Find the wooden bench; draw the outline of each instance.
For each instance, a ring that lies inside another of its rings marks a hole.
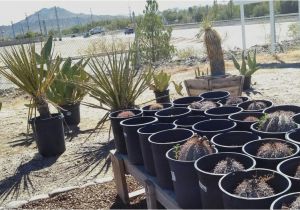
[[[133,176],[137,181],[145,187],[146,200],[148,209],[157,209],[157,201],[167,209],[180,209],[175,199],[175,195],[173,191],[162,189],[157,183],[156,178],[147,174],[143,166],[134,165],[130,163],[126,155],[119,154],[116,150],[110,151],[110,157],[112,162],[115,184],[116,182],[117,192],[119,196],[125,204],[129,204],[129,199],[135,192],[131,194],[128,193],[128,189],[126,181],[126,177],[125,174],[129,174]]]

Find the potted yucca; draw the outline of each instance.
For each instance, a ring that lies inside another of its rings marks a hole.
[[[54,156],[63,153],[65,149],[63,121],[63,116],[60,114],[50,114],[49,103],[55,104],[47,98],[46,92],[52,84],[56,76],[59,71],[59,67],[61,63],[61,58],[58,56],[52,58],[51,46],[52,44],[52,39],[51,35],[41,51],[41,55],[38,59],[37,56],[35,45],[13,47],[9,50],[5,49],[1,55],[1,60],[8,69],[1,68],[0,72],[3,76],[29,95],[30,95],[30,100],[28,117],[32,125],[39,153],[44,156]],[[38,110],[39,116],[35,115]]]

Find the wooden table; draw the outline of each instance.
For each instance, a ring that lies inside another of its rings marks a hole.
[[[148,209],[157,209],[157,201],[167,209],[180,209],[175,199],[174,191],[167,190],[163,189],[159,186],[155,177],[151,176],[147,173],[142,165],[134,165],[130,163],[127,156],[120,154],[114,150],[110,150],[110,156],[112,163],[114,178],[116,185],[118,194],[124,203],[127,204],[129,203],[129,198],[131,197],[128,191],[125,174],[129,174],[133,176],[137,181],[145,187],[146,200]],[[131,195],[136,193],[134,191]]]

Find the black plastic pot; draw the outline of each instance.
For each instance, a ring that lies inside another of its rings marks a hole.
[[[215,119],[211,120],[206,120],[198,123],[193,126],[192,129],[197,133],[202,136],[205,136],[210,139],[215,135],[219,133],[223,133],[226,132],[231,131],[236,127],[236,123],[232,121],[223,119]]]
[[[207,110],[204,112],[206,116],[207,116],[212,119],[228,119],[228,116],[232,114],[238,113],[243,111],[243,109],[239,107],[231,106],[221,106],[223,107],[218,107]]]
[[[255,140],[245,144],[242,149],[244,153],[252,157],[256,160],[258,169],[259,168],[264,168],[276,170],[277,165],[282,161],[298,155],[299,151],[299,146],[291,142],[279,139],[270,138],[272,139],[267,139]],[[280,158],[266,158],[258,157],[257,154],[259,148],[263,145],[270,142],[279,142],[284,143],[288,145],[292,148],[294,153],[291,155],[286,157]]]
[[[285,138],[287,140],[292,142],[296,144],[300,147],[300,128],[296,128],[298,129],[291,130],[290,132],[286,133]]]
[[[258,129],[259,125],[259,122],[255,122],[257,123],[253,123],[250,127],[251,131],[256,134],[260,136],[262,137],[260,138],[271,138],[284,139],[285,137],[286,132],[271,132],[261,131]]]
[[[205,120],[208,120],[209,118],[205,116],[188,116],[183,118],[182,118],[174,121],[174,124],[179,128],[193,129],[192,128],[192,126],[197,123]]]
[[[242,148],[245,144],[254,140],[259,140],[260,138],[259,136],[250,132],[244,131],[229,131],[231,132],[222,133],[215,135],[211,140],[211,142],[215,145],[219,152],[235,152],[242,153]]]
[[[191,103],[195,102],[199,102],[203,101],[203,98],[199,96],[186,96],[188,97],[184,97],[176,99],[173,101],[174,107],[186,107],[184,108],[188,107]]]
[[[141,149],[143,158],[144,165],[145,169],[150,175],[155,176],[155,171],[152,152],[150,141],[149,143],[148,138],[153,134],[157,132],[165,130],[172,129],[176,128],[176,125],[169,123],[154,123],[156,124],[145,125],[147,126],[141,128],[136,132],[138,132]]]
[[[277,105],[279,106],[274,106],[266,109],[262,112],[267,113],[272,113],[276,111],[291,111],[296,113],[294,114],[296,114],[300,113],[300,107],[295,105]]]
[[[159,120],[155,117],[150,116],[146,116],[144,117],[136,117],[128,119],[126,119],[120,122],[121,127],[122,126],[125,139],[126,147],[128,155],[129,160],[132,164],[141,165],[143,164],[143,160],[140,143],[139,140],[139,136],[137,131],[138,129],[150,124],[156,123]]]
[[[296,199],[300,196],[300,192],[294,192],[295,193],[291,193],[283,195],[272,202],[270,209],[271,210],[281,210],[285,209],[287,210],[291,208],[288,208]],[[287,207],[287,208],[285,208],[284,207],[284,206]],[[300,189],[298,190],[299,191]]]
[[[279,163],[277,167],[277,171],[283,174],[288,177],[291,181],[292,182],[291,191],[294,192],[299,192],[300,190],[300,178],[298,178],[294,177],[295,174],[299,165],[300,165],[300,158],[299,156],[297,157],[290,158]]]
[[[200,196],[201,198],[200,189],[198,183],[198,179],[196,171],[194,167],[194,164],[196,160],[192,161],[188,161],[176,160],[175,155],[174,148],[171,148],[166,154],[169,164],[171,170],[172,178],[174,189],[176,200],[179,205],[182,209],[198,209],[202,208],[201,201]],[[215,154],[217,151],[215,148]]]
[[[155,96],[157,104],[158,103],[170,103],[169,89],[168,91],[168,89],[166,90],[161,92],[157,91],[154,91]]]
[[[233,121],[237,123],[236,130],[243,131],[251,131],[251,125],[260,120],[254,121],[244,121],[244,119],[250,116],[257,117],[259,119],[264,116],[264,114],[260,112],[240,112],[228,116],[228,119]]]
[[[156,112],[155,115],[161,123],[173,123],[175,120],[183,118],[189,115],[190,115],[191,110],[187,108],[179,107],[174,107],[166,109]]]
[[[227,91],[210,91],[208,92],[202,93],[200,96],[204,98],[204,100],[209,100],[217,102],[220,100],[222,100],[228,98],[230,95],[231,94]]]
[[[42,156],[47,157],[56,156],[62,154],[65,150],[65,143],[64,132],[63,119],[64,119],[63,115],[59,113],[60,114],[52,114],[50,118],[42,118],[40,117],[32,118],[29,122],[32,126],[37,146],[39,152]]]
[[[251,100],[248,98],[250,97],[244,96],[238,96],[236,97],[242,99],[243,102]],[[228,98],[220,100],[219,102],[224,105],[226,105],[227,100],[228,100],[232,97],[228,97]],[[236,106],[239,104],[231,104],[233,105],[229,105],[232,106]]]
[[[298,125],[299,128],[300,126],[300,114],[297,114],[292,117],[292,118],[294,122]]]
[[[151,105],[144,106],[142,109],[143,113],[143,116],[155,116],[155,114],[158,110],[159,111],[169,108],[173,107],[173,104],[171,103],[165,103],[161,104],[163,107],[163,109],[157,110],[149,110],[149,108]]]
[[[238,108],[239,107],[243,108],[244,112],[263,112],[264,109],[254,110],[247,110],[249,105],[255,101],[258,102],[264,102],[267,106],[266,108],[272,107],[273,106],[273,102],[269,100],[251,100],[238,104]]]
[[[121,110],[110,113],[109,117],[111,122],[112,129],[114,137],[114,141],[116,150],[122,154],[127,154],[125,140],[122,127],[120,124],[121,121],[128,118],[117,117],[119,113],[120,113],[123,111],[131,111],[136,115],[132,117],[137,117],[142,115],[142,111],[138,109],[128,109],[126,110]],[[131,118],[130,116],[129,118]]]
[[[162,188],[169,189],[173,189],[172,181],[171,176],[170,169],[167,158],[166,157],[166,152],[170,149],[177,144],[182,144],[185,142],[195,134],[192,131],[187,129],[178,128],[176,129],[172,129],[161,131],[151,135],[149,138],[149,143],[150,141],[152,151],[155,169],[156,174],[158,182],[158,183]]]
[[[75,104],[63,105],[59,106],[63,109],[61,111],[64,116],[65,121],[67,125],[72,126],[77,126],[80,122],[80,103]]]
[[[265,169],[260,169],[252,169],[248,171],[241,171],[228,174],[222,177],[218,182],[220,190],[221,188],[224,207],[226,209],[268,209],[273,201],[277,198],[285,193],[289,190],[291,186],[291,182],[288,178],[281,174],[273,170]],[[261,198],[248,198],[239,196],[234,194],[234,191],[239,184],[244,180],[253,178],[255,176],[259,177],[264,176],[275,176],[267,182],[275,191],[275,195]]]
[[[204,112],[206,111],[202,111],[198,109],[194,109],[189,106],[188,107],[190,110],[191,108],[191,115],[205,115]],[[217,107],[221,107],[222,105],[222,104],[218,102],[213,102],[216,103]]]
[[[245,76],[244,79],[243,87],[243,91],[248,90],[251,88],[251,76]]]
[[[213,173],[214,168],[218,162],[227,158],[232,158],[244,165],[245,170],[251,169],[255,167],[255,160],[252,158],[246,155],[238,153],[215,153],[217,154],[212,154],[204,156],[200,158],[195,162],[194,166],[197,172],[199,185],[201,190],[201,197],[202,205],[203,209],[220,209],[224,208],[221,198],[222,197],[222,193],[218,186],[218,180],[225,174],[217,174]]]

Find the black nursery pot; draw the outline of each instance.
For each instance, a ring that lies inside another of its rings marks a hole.
[[[170,103],[169,89],[168,91],[168,89],[161,92],[157,91],[154,91],[155,96],[157,104],[158,103]]]
[[[254,110],[247,110],[249,105],[255,101],[257,102],[261,102],[265,103],[267,107],[266,108],[272,107],[273,106],[273,102],[269,100],[248,100],[250,101],[246,101],[242,103],[238,104],[238,108],[239,107],[243,108],[243,111],[246,112],[263,112],[264,109]]]
[[[243,99],[242,100],[243,102],[248,101],[249,101],[249,97],[245,96],[238,96],[237,98]],[[229,96],[228,98],[220,100],[219,102],[223,105],[226,105],[227,100],[231,99],[230,98]],[[239,104],[232,104],[234,105],[230,105],[232,106],[236,106]]]
[[[295,193],[291,193],[283,195],[272,202],[270,209],[271,210],[277,210],[288,209],[286,210],[290,209],[288,207],[300,196],[300,192],[293,192]],[[287,207],[287,208],[283,208],[283,206]]]
[[[62,110],[61,111],[64,116],[65,121],[67,125],[73,126],[77,126],[80,122],[80,103],[76,103],[76,104],[63,105],[61,106]]]
[[[228,117],[229,115],[242,112],[243,110],[242,108],[233,106],[221,106],[223,107],[218,107],[207,110],[204,112],[206,116],[207,116],[212,119],[228,119]]]
[[[232,121],[223,119],[214,119],[210,120],[205,120],[194,125],[193,125],[192,129],[197,133],[202,136],[206,136],[209,140],[210,139],[215,135],[219,133],[227,132],[232,130],[236,127],[236,123]]]
[[[284,140],[271,138],[272,139],[267,139],[255,140],[245,144],[242,149],[244,153],[252,157],[256,160],[258,169],[259,168],[264,168],[276,170],[277,165],[282,161],[298,155],[299,151],[299,146],[295,144]],[[284,143],[291,147],[293,150],[293,154],[289,156],[281,158],[266,158],[258,157],[257,154],[259,148],[263,145],[271,142],[279,142]]]
[[[287,133],[286,132],[285,139],[287,140],[298,145],[300,148],[300,128],[298,128],[293,130],[292,130]]]
[[[171,170],[172,178],[176,200],[180,207],[184,209],[198,209],[202,208],[201,201],[200,196],[201,198],[200,189],[198,183],[198,179],[196,171],[194,167],[194,164],[196,160],[192,161],[187,161],[177,160],[175,157],[175,152],[173,147],[166,154],[169,164]],[[214,153],[218,152],[215,148]]]
[[[188,97],[184,97],[176,99],[173,101],[174,107],[186,107],[184,108],[188,107],[191,103],[195,102],[199,102],[203,101],[203,98],[199,96],[186,96]]]
[[[204,100],[208,100],[217,102],[224,99],[228,98],[230,95],[231,94],[227,91],[211,91],[203,93],[200,96],[204,98]]]
[[[128,157],[129,161],[133,164],[139,165],[143,164],[143,160],[140,143],[139,140],[139,136],[137,130],[147,125],[152,124],[158,121],[159,120],[155,117],[150,116],[147,116],[143,117],[136,117],[128,119],[126,119],[120,122],[121,127],[122,126],[124,134],[127,152],[128,152]]]
[[[290,192],[299,192],[300,190],[300,178],[298,178],[294,177],[295,174],[297,170],[297,168],[300,164],[300,157],[294,157],[289,159],[288,159],[281,162],[279,164],[277,167],[277,171],[283,174],[289,178],[291,180],[292,184]]]
[[[291,183],[289,179],[283,175],[273,170],[266,169],[262,169],[256,168],[258,169],[252,169],[248,171],[240,171],[231,173],[226,175],[221,178],[218,184],[220,189],[222,193],[224,208],[227,209],[266,209],[270,208],[271,203],[277,198],[288,191],[291,187]],[[275,176],[267,182],[273,188],[275,192],[273,196],[271,196],[260,198],[248,198],[239,196],[233,193],[234,191],[239,184],[244,180],[253,178],[255,176],[259,177],[264,176]]]
[[[242,147],[247,143],[255,140],[259,140],[260,138],[259,136],[250,132],[244,131],[229,131],[231,132],[222,133],[215,135],[211,140],[211,142],[215,145],[219,152],[235,152],[242,153]]]
[[[110,113],[109,117],[111,122],[112,129],[114,137],[114,141],[116,150],[122,154],[127,154],[125,140],[122,127],[120,124],[120,123],[122,120],[132,118],[132,117],[131,117],[127,118],[117,117],[119,113],[120,113],[123,111],[130,111],[134,113],[135,115],[133,117],[137,117],[142,115],[142,111],[138,109],[129,109],[125,110],[121,110]]]
[[[155,116],[155,113],[158,111],[164,110],[165,109],[170,108],[174,105],[171,103],[165,103],[161,104],[163,107],[163,109],[157,110],[149,110],[149,107],[152,105],[148,105],[142,108],[143,114],[143,116]]]
[[[165,130],[172,129],[176,128],[176,125],[169,123],[154,123],[156,124],[145,125],[147,126],[141,128],[137,131],[139,136],[139,138],[142,154],[144,165],[145,169],[150,175],[155,176],[155,171],[152,152],[150,141],[149,143],[148,138],[153,134],[157,132]]]
[[[172,181],[171,176],[170,169],[167,158],[166,157],[166,152],[170,149],[177,144],[182,144],[192,137],[195,133],[193,131],[186,129],[178,128],[176,129],[172,129],[161,131],[151,135],[149,138],[149,143],[150,141],[153,157],[155,170],[159,186],[166,189],[173,189]]]
[[[190,115],[191,110],[187,108],[179,107],[174,107],[170,108],[156,112],[155,115],[158,119],[160,123],[173,123],[175,120],[183,118],[189,115]]]
[[[177,126],[179,128],[183,128],[192,129],[192,126],[197,123],[205,120],[208,120],[209,118],[205,116],[188,116],[177,120],[175,120],[173,124]]]
[[[205,115],[204,111],[198,109],[194,109],[190,107],[190,106],[189,104],[188,108],[191,109],[191,115],[195,116],[200,115]],[[214,102],[217,106],[218,107],[224,106],[222,104],[218,102]]]
[[[268,108],[267,108],[262,112],[267,113],[272,113],[278,111],[291,111],[295,113],[296,114],[300,113],[300,107],[295,105],[277,105],[279,106],[275,106]]]
[[[222,197],[222,193],[218,186],[218,182],[224,174],[217,174],[213,173],[214,168],[218,162],[227,158],[232,158],[244,165],[245,170],[251,169],[255,167],[255,160],[252,158],[246,155],[238,153],[215,153],[217,154],[212,154],[204,156],[200,158],[195,162],[194,166],[197,172],[199,185],[200,186],[202,206],[205,209],[220,209],[224,208],[221,200],[218,200]]]
[[[244,121],[245,118],[250,116],[257,117],[259,120],[263,115],[264,117],[264,114],[260,112],[241,112],[233,114],[232,114],[228,116],[228,119],[233,121],[237,123],[236,130],[243,131],[251,131],[251,128],[250,128],[253,123],[258,122],[258,120],[256,121]]]
[[[43,156],[46,157],[56,156],[62,154],[65,150],[65,142],[64,133],[63,120],[64,118],[62,114],[51,114],[51,117],[47,118],[35,117],[37,118],[32,118],[29,122],[32,126],[34,134],[36,139],[36,143],[38,148],[39,153]]]
[[[294,122],[298,125],[299,128],[300,126],[300,114],[297,114],[292,117],[292,118]]]
[[[257,123],[253,123],[250,127],[251,131],[256,134],[262,137],[263,138],[271,138],[284,139],[286,134],[286,132],[271,132],[261,131],[257,128],[259,128],[259,122],[255,122]]]

